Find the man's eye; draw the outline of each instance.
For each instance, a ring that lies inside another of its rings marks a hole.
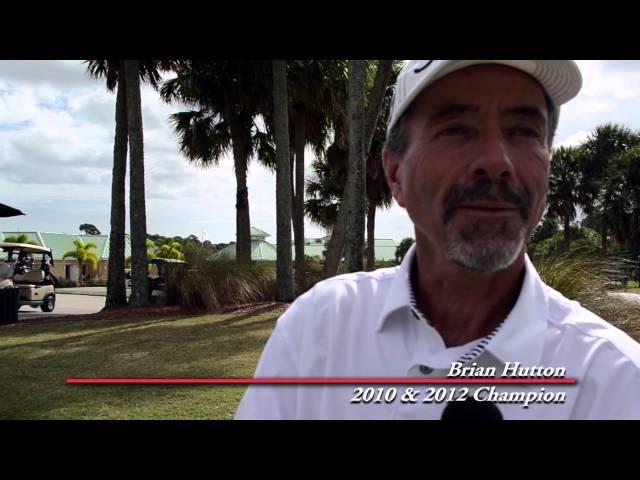
[[[469,134],[470,130],[468,127],[457,125],[458,126],[454,126],[448,127],[440,131],[440,135],[450,136],[465,135]]]
[[[536,129],[529,127],[515,127],[512,132],[516,135],[528,138],[540,138],[540,134]]]

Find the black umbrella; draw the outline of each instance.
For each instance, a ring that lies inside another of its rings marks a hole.
[[[0,217],[10,217],[22,215],[26,215],[24,213],[17,209],[11,207],[4,204],[0,203]]]

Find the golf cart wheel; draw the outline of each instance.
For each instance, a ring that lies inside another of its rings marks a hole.
[[[55,295],[51,294],[48,294],[43,300],[43,302],[41,306],[41,310],[44,312],[51,312],[54,310],[55,306]]]

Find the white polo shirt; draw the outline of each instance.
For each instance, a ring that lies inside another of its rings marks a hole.
[[[490,385],[252,385],[247,389],[236,414],[236,419],[440,419],[449,399],[462,396],[492,402],[506,419],[640,419],[640,345],[624,333],[543,283],[527,256],[523,283],[517,302],[503,323],[489,336],[459,347],[447,348],[437,330],[413,312],[410,292],[409,273],[415,254],[414,244],[399,267],[342,275],[320,282],[294,302],[280,318],[264,350],[255,374],[257,378],[444,378],[449,374],[452,362],[462,361],[465,366],[495,368],[499,376],[507,362],[519,362],[522,367],[566,368],[565,378],[576,378],[574,385],[495,385],[493,392]],[[400,401],[408,387],[417,393],[412,400]],[[530,400],[525,408],[522,396],[529,395]]]

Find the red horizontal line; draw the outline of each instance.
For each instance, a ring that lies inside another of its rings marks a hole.
[[[190,379],[182,378],[76,378],[68,378],[65,383],[74,384],[248,384],[287,384],[291,385],[312,384],[330,385],[335,384],[572,384],[576,383],[576,379],[552,378],[541,379],[537,378],[434,378],[430,379],[422,378],[250,378],[216,378],[212,379],[198,378]]]

